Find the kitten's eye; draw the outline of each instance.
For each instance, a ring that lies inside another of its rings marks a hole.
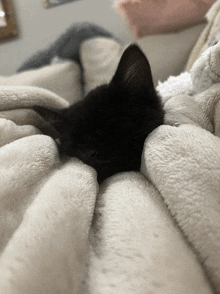
[[[100,130],[96,130],[96,134],[99,136],[103,135],[102,134],[102,131]]]
[[[99,154],[98,153],[98,152],[94,150],[91,150],[87,152],[87,154],[89,157],[93,157]]]

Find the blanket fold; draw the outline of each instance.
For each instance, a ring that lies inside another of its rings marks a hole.
[[[220,157],[219,153],[220,147],[220,139],[209,132],[199,127],[191,125],[184,125],[177,127],[165,126],[160,127],[156,132],[152,133],[146,141],[144,150],[141,170],[152,182],[157,187],[169,209],[187,238],[196,250],[218,290],[220,292],[220,233],[220,209],[219,198],[220,184],[219,180],[220,176]]]
[[[93,225],[91,232],[91,252],[89,274],[89,285],[90,293],[135,293],[137,294],[146,293],[146,288],[149,293],[179,294],[190,293],[213,293],[203,273],[196,257],[186,242],[173,221],[160,194],[145,177],[139,173],[130,172],[113,177],[102,188],[98,197]]]
[[[88,235],[95,203],[95,198],[97,191],[97,186],[94,180],[94,173],[91,168],[87,168],[78,161],[73,159],[69,161],[60,168],[53,171],[46,182],[31,195],[35,196],[32,202],[26,210],[23,209],[23,215],[21,223],[7,245],[0,258],[0,287],[1,293],[78,293],[85,274],[86,257],[88,249]],[[41,172],[42,177],[42,169],[36,168],[36,171]],[[29,176],[29,180],[34,177]],[[31,188],[35,185],[32,183]]]
[[[56,293],[78,293],[81,288],[86,272],[88,245],[88,236],[93,214],[98,185],[96,179],[96,172],[90,167],[75,159],[64,158],[61,162],[55,141],[50,137],[53,133],[44,123],[42,118],[35,114],[31,107],[36,104],[48,107],[62,108],[67,107],[69,103],[54,93],[44,89],[36,87],[14,86],[1,86],[0,91],[0,122],[1,138],[0,159],[1,163],[0,176],[0,201],[1,205],[0,214],[0,293]],[[44,135],[40,132],[47,130],[49,136]]]

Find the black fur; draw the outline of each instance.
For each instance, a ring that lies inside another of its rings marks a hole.
[[[137,45],[131,45],[124,51],[115,74],[111,82],[101,86],[92,91],[81,101],[63,110],[47,109],[36,105],[34,109],[60,133],[61,148],[61,153],[78,158],[97,170],[99,184],[108,177],[121,171],[139,170],[141,161],[141,155],[145,139],[153,130],[163,123],[164,117],[164,112],[161,103],[160,98],[156,92],[153,84],[150,66],[145,56]]]

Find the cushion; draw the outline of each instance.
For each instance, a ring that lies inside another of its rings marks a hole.
[[[192,49],[200,35],[206,24],[200,24],[174,33],[149,35],[142,38],[137,39],[136,42],[141,48],[147,57],[150,63],[154,80],[156,86],[159,81],[163,82],[170,76],[175,76],[180,74],[184,69]]]
[[[85,92],[87,92],[104,83],[108,83],[110,81],[114,74],[123,51],[124,47],[112,39],[106,38],[102,38],[98,37],[98,38],[89,39],[81,44],[80,51],[81,60],[83,69]]]

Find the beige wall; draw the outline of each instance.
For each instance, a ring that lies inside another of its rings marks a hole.
[[[19,33],[19,37],[16,39],[11,39],[10,41],[0,42],[0,75],[8,75],[13,74],[23,61],[38,50],[46,47],[50,44],[73,23],[79,21],[91,21],[108,30],[118,37],[124,42],[128,42],[131,37],[128,29],[123,19],[115,11],[112,7],[113,0],[81,0],[71,3],[48,9],[43,8],[42,0],[10,0],[13,4]]]

